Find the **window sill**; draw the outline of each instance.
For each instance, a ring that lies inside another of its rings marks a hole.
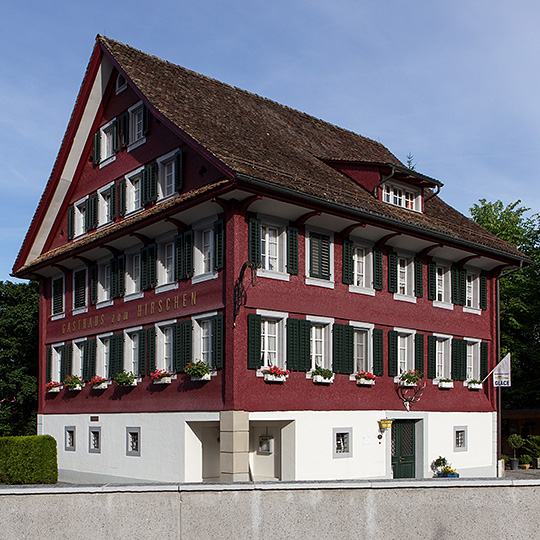
[[[73,309],[72,314],[72,316],[74,316],[88,312],[88,309],[85,305],[85,307]]]
[[[100,162],[99,167],[100,169],[115,161],[116,159],[116,155],[114,155],[107,157],[107,158]]]
[[[454,310],[453,305],[452,303],[439,301],[434,300],[433,303],[433,307],[435,307],[450,310]]]
[[[65,318],[65,313],[59,313],[61,314],[57,314],[51,315],[50,320],[53,321],[58,320],[64,318]]]
[[[167,292],[173,290],[178,289],[178,283],[169,283],[155,287],[155,294],[157,294]]]
[[[114,303],[115,302],[111,299],[112,300],[106,300],[100,301],[96,303],[96,309],[100,309],[106,307],[112,306]]]
[[[290,278],[289,274],[283,272],[279,272],[267,270],[259,269],[257,272],[257,276],[272,279],[284,281],[288,281],[291,279]]]
[[[146,142],[146,137],[144,137],[140,139],[129,144],[127,148],[127,151],[130,152],[136,148],[140,146]]]
[[[137,292],[126,294],[124,297],[124,302],[128,302],[134,300],[139,299],[144,297],[144,292],[140,291],[141,292]]]
[[[463,312],[477,315],[481,315],[482,311],[481,309],[477,308],[473,308],[464,306],[463,308]]]
[[[442,381],[441,378],[437,378],[433,379],[433,385],[435,385],[442,389],[454,388],[454,382],[452,381]]]
[[[334,289],[334,282],[331,280],[326,280],[318,278],[308,277],[306,277],[305,281],[306,285],[311,285],[326,288]]]
[[[218,273],[216,272],[212,273],[198,274],[192,277],[192,284],[201,283],[199,282],[207,281],[212,279],[216,279],[218,277]]]
[[[417,301],[416,297],[414,296],[409,295],[405,295],[398,293],[394,293],[394,300],[402,301],[412,303],[416,303]]]
[[[375,289],[356,286],[354,285],[349,285],[349,292],[355,293],[358,294],[362,294],[371,296],[375,296]]]

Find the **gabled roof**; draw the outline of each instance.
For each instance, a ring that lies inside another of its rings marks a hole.
[[[338,162],[356,163],[378,168],[383,172],[395,168],[405,172],[403,164],[382,144],[265,98],[186,69],[98,34],[94,51],[53,171],[14,268],[15,273],[28,268],[42,254],[36,238],[47,228],[55,209],[59,208],[67,191],[60,186],[69,181],[62,172],[75,146],[74,141],[79,136],[81,140],[88,129],[82,130],[85,114],[91,114],[87,105],[97,84],[104,58],[117,67],[149,107],[152,112],[226,171],[244,182],[264,185],[269,189],[278,189],[349,209],[354,212],[440,237],[480,246],[514,259],[527,259],[518,250],[493,235],[434,196],[426,202],[423,214],[392,206],[378,200],[364,188],[332,165]],[[440,182],[409,170],[422,185],[440,186]]]

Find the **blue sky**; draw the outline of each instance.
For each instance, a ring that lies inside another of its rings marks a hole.
[[[454,0],[450,3],[437,0],[385,0],[272,0],[190,1],[176,0],[83,2],[79,0],[32,1],[3,3],[0,39],[0,161],[3,167],[0,176],[0,280],[12,279],[9,274],[49,176],[90,57],[96,34],[100,33],[196,71],[256,93],[382,142],[404,163],[411,152],[418,171],[444,182],[441,198],[464,213],[481,198],[509,203],[519,198],[535,212],[539,212],[540,102],[538,89],[540,48],[540,3],[533,0]]]

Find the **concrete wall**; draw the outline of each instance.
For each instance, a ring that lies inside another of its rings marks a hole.
[[[341,483],[291,483],[195,485],[57,486],[0,486],[0,522],[3,540],[33,539],[42,537],[80,539],[126,538],[199,540],[212,539],[256,540],[303,539],[386,539],[416,538],[444,540],[449,539],[540,538],[540,526],[537,511],[540,506],[540,480],[482,480],[436,479],[421,481],[401,481]]]

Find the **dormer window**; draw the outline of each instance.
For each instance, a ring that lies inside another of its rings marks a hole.
[[[410,186],[402,184],[385,183],[383,187],[383,202],[411,210],[419,212],[421,211],[420,197],[420,191]]]

